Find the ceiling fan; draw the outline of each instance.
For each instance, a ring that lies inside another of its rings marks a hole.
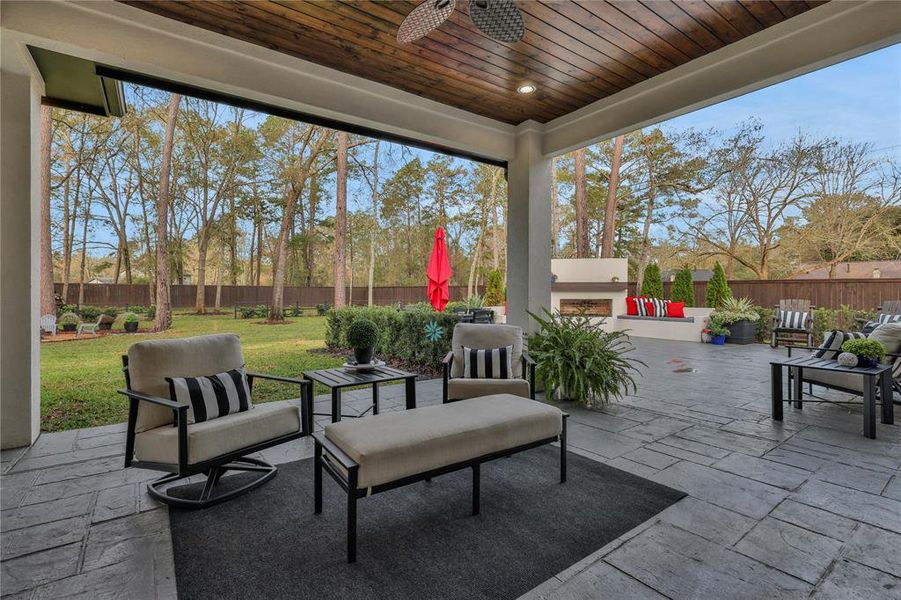
[[[521,13],[513,0],[469,0],[469,16],[474,25],[486,35],[496,40],[509,43],[518,41],[524,36],[525,28]],[[399,43],[410,43],[423,37],[440,26],[452,13],[458,0],[427,0],[410,12],[398,28],[397,39]]]

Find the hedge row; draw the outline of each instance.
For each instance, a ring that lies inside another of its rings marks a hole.
[[[875,311],[855,310],[845,305],[838,309],[820,308],[814,310],[813,323],[814,342],[816,346],[822,342],[825,332],[837,329],[844,331],[856,331],[860,329],[856,319],[859,318],[867,320],[875,319]],[[757,325],[757,341],[763,343],[769,343],[772,331],[772,322],[776,309],[756,306],[755,310],[760,316]]]
[[[333,350],[347,349],[346,330],[355,319],[365,318],[374,322],[379,330],[379,339],[375,347],[375,357],[403,360],[411,366],[437,366],[450,349],[453,329],[459,320],[458,316],[446,311],[438,313],[429,306],[414,305],[401,310],[393,307],[349,307],[329,310],[327,318],[326,345]]]

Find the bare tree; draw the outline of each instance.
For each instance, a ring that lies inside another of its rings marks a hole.
[[[53,257],[52,253],[50,192],[51,174],[52,118],[52,107],[42,104],[40,111],[40,145],[41,167],[41,237],[40,276],[40,305],[41,315],[56,313],[53,276]]]
[[[625,135],[619,135],[614,138],[611,164],[607,190],[602,242],[599,255],[611,259],[614,255],[617,196],[619,188],[619,174],[621,163]]]
[[[156,209],[156,312],[155,328],[159,330],[168,329],[171,325],[171,305],[169,292],[168,251],[168,242],[167,229],[170,193],[170,175],[176,123],[181,95],[177,94],[171,94],[168,106],[165,135],[161,156],[159,191],[157,198]]]
[[[590,255],[589,244],[587,199],[586,180],[586,149],[582,148],[573,152],[574,158],[574,179],[575,193],[574,197],[576,240],[575,246],[577,258],[585,258]]]
[[[348,147],[348,134],[339,130],[337,134],[336,165],[336,210],[334,248],[334,308],[344,307],[346,303],[346,285],[345,278],[346,268],[345,245],[347,234],[347,169]]]
[[[376,140],[374,146],[372,171],[373,169],[372,188],[372,224],[370,230],[370,240],[367,288],[367,303],[369,307],[373,307],[373,294],[375,270],[376,246],[379,217],[379,157],[380,141]]]

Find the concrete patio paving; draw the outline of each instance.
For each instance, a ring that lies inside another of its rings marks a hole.
[[[598,412],[566,407],[571,412],[569,440],[574,452],[685,491],[689,496],[525,595],[531,600],[543,598],[900,598],[901,586],[901,426],[877,424],[877,440],[863,438],[860,407],[806,404],[802,411],[786,406],[783,423],[770,420],[768,360],[785,354],[760,345],[723,347],[635,338],[636,356],[648,364],[637,393]],[[3,599],[79,597],[174,598],[176,593],[167,510],[149,498],[143,484],[157,473],[122,467],[124,424],[42,435],[30,449],[3,451],[0,477]],[[264,452],[267,459],[278,464],[311,456],[312,446],[306,439]],[[419,405],[440,403],[440,381],[421,381],[417,388]],[[392,386],[381,393],[383,410],[402,410],[402,386]],[[348,406],[363,406],[365,391],[346,394]]]

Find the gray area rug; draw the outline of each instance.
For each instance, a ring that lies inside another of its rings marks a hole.
[[[676,502],[686,494],[572,453],[568,457],[568,483],[558,484],[559,449],[544,446],[481,466],[481,515],[471,517],[471,473],[468,469],[359,500],[358,505],[358,563],[345,563],[345,494],[325,472],[323,515],[313,515],[312,458],[279,466],[279,475],[262,487],[235,500],[200,511],[170,510],[178,595],[182,600],[255,598],[330,599],[514,599]]]

